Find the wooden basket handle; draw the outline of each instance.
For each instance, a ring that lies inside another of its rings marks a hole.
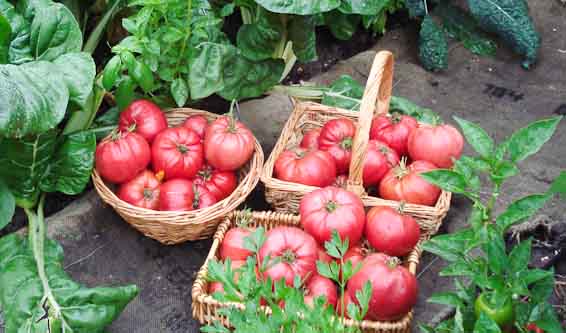
[[[357,131],[352,144],[352,152],[347,189],[361,196],[365,195],[365,190],[363,186],[363,168],[373,116],[376,106],[378,115],[385,115],[388,113],[392,90],[393,68],[394,61],[393,54],[388,51],[379,51],[375,57],[369,75],[360,107]]]

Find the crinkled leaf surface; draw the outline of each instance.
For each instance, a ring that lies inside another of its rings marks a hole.
[[[358,26],[361,21],[361,16],[357,15],[352,15],[344,14],[338,10],[334,10],[324,14],[325,24],[326,24],[335,38],[342,40],[347,40],[351,39],[354,34],[357,30]]]
[[[196,49],[195,56],[191,59],[190,64],[189,80],[190,96],[193,99],[198,99],[206,97],[224,88],[224,71],[225,65],[232,56],[234,48],[226,44],[210,43],[204,43]]]
[[[30,36],[30,22],[26,21],[22,15],[16,11],[15,7],[6,0],[0,0],[0,12],[7,20],[11,26],[12,34],[8,52],[9,58],[9,63],[15,64],[19,64],[33,60],[29,42]]]
[[[0,230],[10,223],[14,214],[15,210],[15,199],[11,191],[1,178],[0,180]]]
[[[423,21],[421,27],[419,39],[419,58],[424,68],[430,71],[436,71],[444,69],[447,67],[448,50],[448,46],[444,32],[430,16],[426,16]]]
[[[256,21],[250,24],[246,24],[242,25],[237,34],[237,47],[241,50],[243,55],[248,59],[252,61],[259,61],[271,59],[273,54],[283,37],[285,27],[281,19],[281,15],[269,12],[260,7]]]
[[[540,37],[529,15],[529,11],[527,1],[523,0],[468,0],[468,4],[470,11],[479,23],[481,27],[490,32],[498,34],[506,44],[511,46],[513,50],[524,57],[523,67],[528,68],[536,62],[538,50],[540,46]]]
[[[345,109],[358,111],[364,91],[364,87],[357,81],[347,75],[342,75],[330,85],[330,90],[323,95],[322,104],[339,107]]]
[[[344,13],[349,14],[374,15],[382,11],[389,4],[390,0],[342,0],[339,10]]]
[[[430,109],[422,107],[407,99],[402,97],[396,96],[392,96],[390,103],[390,113],[396,112],[408,115],[413,117],[420,122],[430,124],[437,124],[441,123],[441,119],[439,115]]]
[[[342,2],[339,0],[255,0],[259,5],[272,12],[290,14],[309,15],[326,12],[339,7]]]
[[[61,317],[57,320],[52,312],[44,319],[43,303],[45,291],[37,270],[37,266],[27,240],[16,234],[11,234],[0,239],[0,272],[0,302],[3,312],[6,333],[33,332],[47,332],[48,320],[53,327],[63,328],[64,332],[85,333],[95,333],[100,332],[116,318],[130,301],[137,295],[138,291],[137,287],[132,285],[114,288],[86,288],[71,280],[63,268],[63,250],[55,241],[47,240],[44,247],[45,269],[50,289],[61,310]]]
[[[314,16],[297,16],[292,17],[288,24],[288,37],[293,43],[293,50],[298,59],[303,62],[313,61],[317,59],[315,26],[316,22]]]
[[[11,34],[12,32],[10,24],[0,11],[0,64],[8,63],[9,55],[9,48],[11,40]]]
[[[96,67],[92,58],[89,54],[82,52],[77,53],[68,53],[54,60],[53,63],[57,66],[58,72],[61,73],[69,91],[69,100],[81,107],[85,107],[87,99],[92,91],[94,78],[96,74]]]

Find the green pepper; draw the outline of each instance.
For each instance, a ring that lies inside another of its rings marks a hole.
[[[514,319],[514,312],[513,305],[511,300],[506,301],[503,306],[496,308],[493,303],[490,299],[491,294],[484,292],[479,295],[476,299],[474,308],[477,319],[482,312],[495,322],[503,329],[507,327],[512,326]]]

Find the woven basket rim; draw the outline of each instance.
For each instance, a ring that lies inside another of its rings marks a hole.
[[[188,211],[161,211],[148,209],[135,206],[122,200],[112,191],[94,167],[91,177],[93,181],[95,188],[104,201],[115,209],[121,212],[127,210],[129,215],[136,215],[137,218],[144,219],[159,220],[159,224],[176,226],[187,225],[196,225],[206,223],[229,213],[242,203],[256,186],[259,181],[259,175],[262,169],[264,160],[264,156],[262,148],[256,137],[254,135],[254,153],[247,163],[250,167],[245,176],[240,179],[238,185],[229,196],[206,208]],[[203,110],[188,108],[172,108],[164,111],[169,123],[171,117],[182,114],[185,118],[194,115],[203,115],[208,118],[215,119],[223,116]],[[243,187],[247,187],[243,195],[236,195]],[[171,219],[175,219],[175,221],[167,221]],[[180,124],[169,124],[175,126]]]
[[[207,286],[209,282],[207,281],[208,267],[209,262],[216,258],[221,244],[226,234],[233,226],[233,220],[246,212],[240,211],[236,211],[226,216],[220,224],[214,236],[212,245],[204,263],[199,270],[192,289],[193,316],[202,323],[216,319],[221,320],[217,313],[200,313],[200,307],[204,305],[216,307],[224,307],[235,306],[241,309],[245,308],[244,304],[237,302],[221,302],[214,299],[212,295],[208,294]],[[349,326],[356,326],[364,329],[405,331],[409,329],[413,318],[413,308],[412,310],[399,319],[394,321],[375,321],[365,320],[358,322],[348,319],[344,322]],[[274,222],[274,226],[283,225],[288,225],[295,226],[300,228],[300,217],[296,215],[292,214],[269,211],[252,211],[252,220],[259,225],[268,225]],[[422,244],[430,235],[425,233],[410,254],[405,257],[404,264],[415,277],[422,252]]]

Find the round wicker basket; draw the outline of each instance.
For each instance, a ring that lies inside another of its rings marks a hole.
[[[250,160],[244,167],[239,170],[239,184],[230,196],[207,208],[191,211],[157,211],[136,207],[118,198],[114,191],[117,186],[105,183],[94,168],[92,175],[92,179],[96,190],[105,203],[110,205],[128,223],[148,237],[155,239],[164,244],[175,244],[187,241],[208,238],[213,235],[222,219],[242,203],[258,183],[264,159],[263,151],[257,139],[255,145],[255,151]],[[221,116],[206,111],[184,108],[179,108],[166,111],[167,120],[170,126],[180,125],[187,117],[194,115],[203,115],[210,121]]]

